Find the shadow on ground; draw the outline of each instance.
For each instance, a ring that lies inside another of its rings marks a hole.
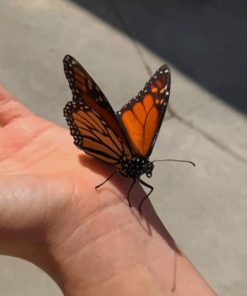
[[[104,20],[114,27],[129,35],[153,52],[163,58],[197,83],[242,113],[247,113],[247,84],[246,77],[247,61],[246,57],[247,47],[247,36],[246,32],[247,24],[246,12],[247,8],[247,3],[243,1],[219,0],[187,0],[183,1],[173,0],[138,0],[134,1],[108,0],[101,1],[83,0],[71,0]]]

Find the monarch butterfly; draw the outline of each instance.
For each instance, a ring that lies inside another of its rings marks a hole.
[[[149,179],[152,175],[154,164],[148,159],[151,154],[156,140],[166,111],[169,98],[171,78],[169,67],[166,65],[161,66],[150,79],[136,97],[132,99],[119,111],[115,113],[103,93],[95,82],[80,64],[73,57],[66,55],[63,61],[64,65],[64,71],[73,95],[72,101],[68,102],[64,109],[64,114],[73,137],[75,145],[89,155],[106,163],[115,168],[114,172],[102,183],[94,188],[97,189],[117,173],[133,179],[133,181],[128,191],[127,199],[130,207],[130,193],[135,183],[138,181],[143,185],[150,189],[149,193],[143,198],[139,205],[140,214],[143,203],[153,191],[153,187],[141,179],[141,175],[145,174]]]

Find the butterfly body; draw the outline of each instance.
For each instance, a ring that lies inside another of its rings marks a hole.
[[[149,179],[152,175],[152,173],[154,166],[155,165],[151,162],[150,162],[148,158],[141,157],[137,156],[136,156],[131,159],[132,160],[123,159],[121,163],[122,167],[122,168],[120,171],[121,174],[126,177],[130,177],[136,180],[140,179],[141,175],[146,174],[146,175]]]
[[[134,179],[128,193],[128,199],[130,206],[129,194],[135,182],[138,181],[143,185],[149,188],[150,192],[146,195],[139,206],[140,211],[144,200],[149,196],[154,188],[142,180],[141,177],[144,173],[149,179],[152,175],[154,165],[149,159],[159,132],[166,110],[168,103],[170,91],[170,71],[167,65],[161,66],[150,79],[136,97],[132,99],[119,111],[115,113],[105,96],[98,86],[82,66],[72,57],[68,55],[64,57],[64,70],[73,95],[72,101],[68,102],[64,109],[64,115],[70,128],[70,132],[74,139],[74,144],[79,148],[89,155],[106,163],[115,169],[114,173],[104,182],[96,187],[97,188],[104,184],[108,180],[117,172],[126,177]]]

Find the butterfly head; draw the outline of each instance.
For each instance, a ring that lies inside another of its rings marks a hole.
[[[152,173],[154,166],[155,165],[151,162],[150,163],[149,161],[145,167],[145,173],[148,178],[151,178],[152,177]]]

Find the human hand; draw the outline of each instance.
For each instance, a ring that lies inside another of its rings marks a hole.
[[[198,275],[184,256],[180,254],[174,243],[148,203],[143,208],[144,218],[140,217],[138,211],[130,210],[125,199],[129,184],[128,179],[116,176],[113,182],[108,182],[98,194],[94,188],[111,173],[111,169],[97,161],[89,158],[74,146],[68,131],[35,115],[22,105],[5,90],[0,87],[0,159],[0,253],[19,257],[32,262],[47,272],[58,284],[66,295],[203,295],[215,295]],[[136,186],[133,192],[137,205],[144,195],[140,187]],[[174,272],[178,269],[179,273]]]

